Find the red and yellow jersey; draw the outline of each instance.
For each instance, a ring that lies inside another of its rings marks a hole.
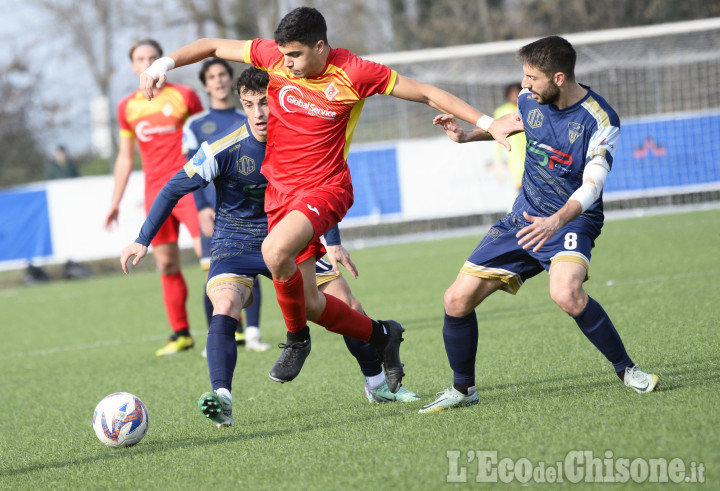
[[[185,163],[186,159],[182,152],[182,143],[183,125],[187,118],[203,109],[200,99],[194,91],[188,87],[167,83],[152,101],[147,101],[139,90],[123,99],[118,106],[118,119],[121,137],[128,137],[137,139],[142,162],[142,167],[145,174],[146,184],[155,184],[164,185]]]
[[[331,49],[326,66],[319,76],[298,79],[284,65],[284,57],[273,40],[257,39],[245,44],[244,61],[267,71],[269,75],[268,100],[270,111],[266,157],[261,171],[275,187],[285,193],[292,194],[299,189],[309,189],[319,183],[334,183],[350,187],[350,173],[346,162],[352,138],[365,98],[381,93],[390,94],[395,84],[397,74],[387,66],[365,60],[344,49]]]

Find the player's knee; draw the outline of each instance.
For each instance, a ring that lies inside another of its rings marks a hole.
[[[269,270],[273,273],[285,263],[288,262],[289,256],[285,249],[278,241],[266,239],[262,244],[261,251],[265,262]]]
[[[582,291],[578,291],[565,288],[567,289],[554,289],[550,292],[552,300],[565,312],[572,316],[578,316],[584,307],[584,295],[582,295]]]
[[[175,261],[171,259],[158,258],[156,261],[157,268],[161,275],[169,276],[177,273],[180,271],[180,267],[179,262]]]
[[[447,289],[444,295],[444,306],[446,314],[456,317],[463,317],[472,311],[475,306],[471,304],[470,299],[461,291],[453,285]]]

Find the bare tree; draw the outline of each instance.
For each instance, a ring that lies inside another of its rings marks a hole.
[[[38,129],[43,127],[43,121],[31,120],[29,115],[38,113],[51,114],[50,108],[41,108],[35,93],[40,84],[41,77],[37,72],[33,72],[26,63],[16,56],[10,63],[0,68],[0,140],[0,189],[26,182],[42,179],[44,165],[46,158],[42,150],[40,140],[43,133]]]

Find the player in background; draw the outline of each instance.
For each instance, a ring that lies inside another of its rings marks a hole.
[[[509,169],[517,195],[520,191],[522,184],[522,177],[524,168],[526,139],[524,133],[520,132],[507,138],[508,143],[512,146],[512,150],[508,151],[502,144],[495,144],[495,164]],[[513,83],[505,86],[505,94],[506,102],[496,108],[493,114],[494,119],[499,119],[505,115],[517,112],[517,100],[522,87],[520,83]]]
[[[188,118],[183,128],[183,152],[188,160],[192,159],[203,141],[211,141],[230,127],[240,127],[247,119],[242,111],[236,107],[232,97],[233,69],[227,61],[217,58],[211,58],[204,61],[198,75],[210,99],[209,108]],[[216,197],[214,186],[211,182],[206,188],[200,188],[193,193],[199,217],[202,249],[201,267],[207,272],[210,264],[211,242],[214,226]],[[265,351],[270,349],[270,345],[262,341],[259,328],[261,296],[259,282],[255,281],[253,288],[254,301],[246,310],[248,322],[247,331],[243,332],[242,314],[240,315],[235,335],[236,342],[250,351]],[[207,322],[209,327],[213,311],[213,305],[203,288],[203,299]],[[206,354],[205,348],[202,355]]]
[[[446,351],[454,377],[453,385],[439,394],[437,400],[423,407],[421,413],[477,404],[479,400],[475,386],[475,363],[478,340],[478,326],[475,309],[489,295],[499,290],[515,294],[523,282],[545,270],[549,272],[549,289],[552,300],[573,319],[583,333],[612,364],[617,375],[624,384],[640,393],[652,392],[658,384],[659,376],[641,372],[628,355],[617,331],[604,309],[585,292],[582,285],[588,278],[592,248],[604,222],[602,195],[603,184],[611,168],[620,133],[620,120],[610,105],[589,87],[579,84],[574,77],[576,54],[571,44],[561,37],[550,36],[524,46],[517,55],[523,64],[523,90],[520,95],[518,129],[524,129],[528,142],[522,189],[510,213],[495,223],[465,263],[456,279],[444,294],[445,317],[443,335]],[[451,115],[440,115],[434,119],[454,141],[464,142],[486,139],[488,135],[476,131],[464,132]]]
[[[195,92],[182,85],[166,84],[150,104],[139,90],[120,101],[117,112],[120,129],[119,151],[114,166],[114,186],[110,207],[105,219],[105,227],[109,229],[118,221],[119,207],[130,175],[133,170],[136,140],[139,148],[145,180],[144,199],[146,211],[150,208],[159,190],[186,163],[182,150],[182,127],[188,117],[202,110],[201,102]],[[179,223],[185,224],[193,238],[195,250],[200,257],[199,226],[197,212],[192,196],[188,196],[179,202],[171,217],[159,231],[152,243],[156,264],[161,276],[163,298],[169,323],[173,333],[167,344],[156,352],[156,356],[171,355],[195,345],[189,329],[186,303],[188,292],[186,283],[181,271],[178,242]],[[135,43],[129,53],[133,71],[138,75],[162,56],[162,48],[156,40],[146,39]]]
[[[247,123],[229,130],[214,141],[203,143],[191,161],[165,185],[152,207],[137,240],[124,249],[121,258],[122,269],[127,273],[127,261],[134,256],[133,264],[137,264],[147,252],[147,244],[181,197],[199,188],[215,182],[217,197],[215,230],[212,242],[212,254],[207,290],[214,306],[207,342],[208,365],[213,391],[203,394],[198,403],[202,412],[219,426],[233,425],[231,389],[237,354],[234,332],[237,313],[252,300],[252,283],[257,274],[270,275],[261,253],[262,242],[267,233],[267,218],[263,208],[263,195],[268,182],[260,172],[265,152],[269,108],[266,94],[268,74],[256,68],[249,68],[242,73],[237,83],[237,89],[248,118]],[[395,394],[389,391],[376,350],[367,343],[345,337],[346,344],[357,360],[366,379],[365,393],[370,402],[418,401],[419,396],[401,387]],[[349,285],[334,267],[321,259],[316,266],[315,283],[322,291],[339,299],[361,312],[363,305],[352,295]],[[340,261],[355,278],[357,270],[340,241],[339,231],[336,225],[327,233],[328,250],[333,262]]]
[[[271,272],[278,300],[288,332],[285,347],[270,373],[271,378],[279,382],[289,381],[296,377],[310,351],[309,319],[331,331],[368,342],[376,348],[383,362],[388,384],[392,392],[399,390],[404,373],[399,352],[403,329],[396,321],[376,321],[318,290],[314,280],[316,259],[325,253],[319,238],[343,218],[353,202],[351,178],[346,160],[352,136],[365,98],[380,93],[424,104],[489,129],[487,122],[492,120],[456,97],[435,87],[401,76],[387,66],[364,60],[345,49],[331,47],[328,42],[325,19],[315,8],[299,7],[287,14],[276,29],[274,39],[237,40],[203,39],[194,42],[155,62],[141,77],[140,88],[150,100],[164,83],[168,69],[196,62],[211,56],[247,63],[268,71],[270,78],[268,97],[271,112],[268,127],[268,148],[262,171],[269,181],[265,205],[269,221],[269,234],[263,244],[263,257]]]

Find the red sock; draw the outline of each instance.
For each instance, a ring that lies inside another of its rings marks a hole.
[[[370,338],[372,331],[372,320],[365,315],[353,309],[343,302],[332,295],[323,294],[326,299],[326,305],[325,309],[319,318],[315,322],[330,331],[367,342]]]
[[[163,295],[167,316],[172,330],[176,332],[185,329],[189,328],[186,307],[186,302],[188,294],[187,286],[181,271],[171,275],[161,275]]]
[[[288,280],[283,281],[273,280],[276,292],[277,299],[288,331],[293,332],[297,332],[305,327],[307,323],[307,317],[305,303],[303,278],[298,268],[295,272]]]

